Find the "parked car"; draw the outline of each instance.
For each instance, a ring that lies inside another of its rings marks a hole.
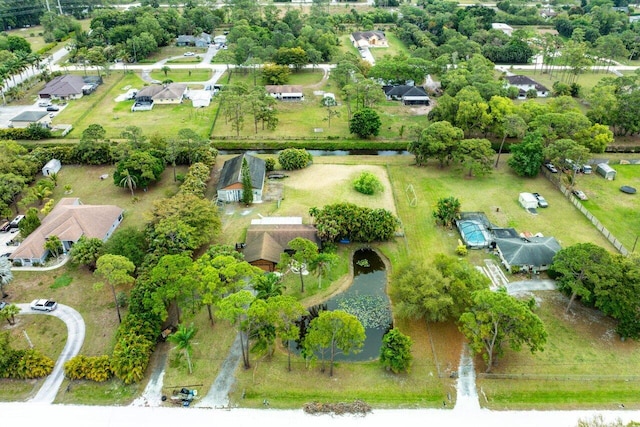
[[[24,215],[17,215],[10,223],[10,224],[9,228],[11,229],[15,228],[16,229],[19,227],[19,223],[24,219]]]
[[[9,231],[11,227],[10,222],[6,221],[0,227],[0,232],[7,232]]]
[[[558,171],[557,169],[552,163],[548,162],[543,165],[551,172],[554,173],[558,173]]]
[[[572,192],[576,197],[583,201],[588,200],[588,198],[584,192],[580,190],[574,189]]]
[[[0,310],[4,309],[8,304],[5,302],[4,301],[0,301]]]
[[[41,107],[47,107],[51,105],[51,102],[48,100],[42,100],[38,102],[38,106]]]
[[[57,307],[57,302],[51,300],[43,299],[38,299],[31,302],[30,307],[32,310],[41,311],[46,311],[50,312],[56,309]]]
[[[46,110],[47,111],[49,112],[58,111],[60,110],[60,107],[56,105],[49,105]]]
[[[538,202],[538,207],[543,208],[545,208],[549,206],[548,203],[545,198],[538,193],[532,193],[537,200]]]
[[[193,52],[186,52],[182,55],[187,56],[195,56],[195,53]]]

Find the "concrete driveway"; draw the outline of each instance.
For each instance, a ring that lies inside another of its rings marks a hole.
[[[38,100],[31,105],[7,106],[0,106],[0,128],[9,128],[10,120],[23,112],[28,111],[46,111],[47,107],[40,107],[38,104]],[[66,107],[64,106],[60,105],[60,110],[56,112],[52,112],[53,117],[58,114]]]
[[[29,304],[16,304],[21,310],[20,314],[28,315],[39,314],[54,316],[62,320],[67,325],[67,341],[62,351],[55,364],[52,372],[47,378],[36,395],[28,401],[42,403],[53,403],[60,387],[64,379],[64,363],[78,354],[83,344],[85,335],[85,324],[81,315],[74,309],[66,305],[58,304],[57,309],[52,312],[31,311]]]

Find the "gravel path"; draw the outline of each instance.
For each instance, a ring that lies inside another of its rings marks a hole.
[[[155,366],[148,383],[141,395],[132,402],[131,406],[144,407],[157,407],[161,406],[162,401],[161,399],[162,395],[163,381],[168,353],[168,350],[165,345],[155,362]]]
[[[229,406],[229,399],[228,395],[235,380],[235,372],[240,362],[242,356],[240,335],[237,335],[231,347],[228,355],[221,367],[220,371],[208,393],[201,399],[199,399],[195,405],[196,407],[211,408],[223,408]]]

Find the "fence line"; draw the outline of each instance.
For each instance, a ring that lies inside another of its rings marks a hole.
[[[584,206],[572,193],[568,188],[563,185],[559,178],[558,180],[553,179],[553,175],[549,170],[542,169],[543,175],[563,193],[567,198],[596,228],[622,255],[626,256],[630,253],[617,238],[592,214]]]

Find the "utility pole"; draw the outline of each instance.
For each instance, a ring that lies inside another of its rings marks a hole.
[[[45,0],[46,2],[47,11],[49,12],[51,11],[50,9],[49,0]]]
[[[60,15],[63,15],[63,12],[61,7],[60,0],[57,0],[58,6],[59,11]]]

